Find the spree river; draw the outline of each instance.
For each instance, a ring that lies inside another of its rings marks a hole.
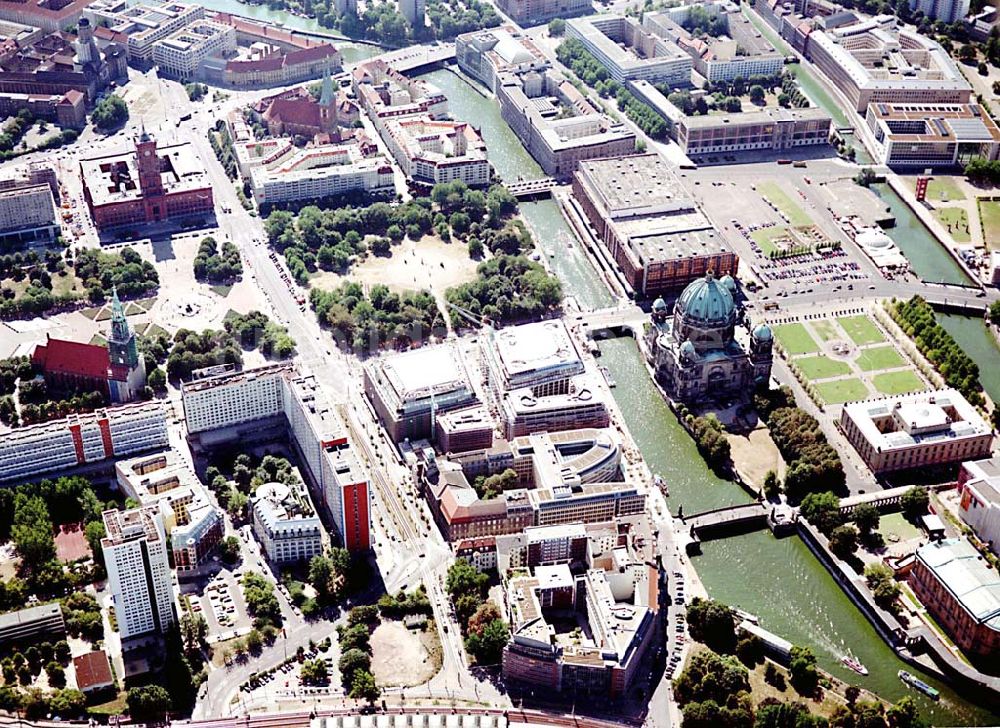
[[[897,658],[797,536],[776,540],[768,531],[703,543],[703,554],[693,561],[710,595],[760,616],[762,625],[796,644],[811,646],[823,668],[845,680],[866,687],[892,701],[911,694],[919,704],[923,715],[938,725],[984,725],[998,722],[990,713],[962,700],[948,687],[924,674],[922,678],[942,690],[942,700],[936,704],[907,689],[896,676],[899,669],[915,670]],[[749,497],[737,484],[718,478],[705,465],[690,437],[685,433],[650,380],[635,340],[628,338],[601,341],[602,363],[609,368],[618,385],[613,391],[628,425],[652,471],[663,476],[670,488],[669,504],[674,512],[681,504],[688,513],[748,501]],[[446,93],[453,116],[480,128],[496,170],[507,181],[540,177],[541,171],[500,117],[497,104],[457,74],[443,69],[426,75]],[[537,237],[551,267],[562,281],[566,292],[588,309],[608,305],[612,300],[579,245],[564,220],[555,201],[521,204],[523,215]],[[844,668],[838,660],[849,648],[871,671],[865,679]]]
[[[942,700],[936,704],[905,688],[895,675],[899,669],[913,670],[895,656],[797,536],[778,540],[767,531],[703,543],[703,554],[693,562],[711,596],[759,615],[762,625],[796,644],[812,647],[824,669],[845,680],[864,686],[892,701],[913,694],[924,716],[938,725],[984,725],[1000,722],[1000,718],[964,701],[944,685],[925,675],[921,677],[942,690]],[[688,513],[746,501],[750,497],[734,483],[718,478],[707,467],[648,376],[636,343],[630,337],[602,342],[603,361],[619,385],[613,391],[629,427],[653,472],[662,475],[670,486],[670,506],[675,512],[681,504]],[[613,301],[553,200],[521,203],[521,213],[537,238],[550,268],[562,281],[565,292],[585,308],[601,308]],[[497,104],[454,72],[442,70],[426,75],[446,93],[453,115],[479,128],[498,173],[507,181],[543,176],[541,170],[500,116]],[[199,0],[205,7],[249,16],[305,30],[325,32],[315,21],[229,0]],[[976,340],[983,356],[996,356],[997,350],[980,322],[957,318],[943,323],[962,344]],[[337,44],[348,64],[375,55],[378,49],[345,41]],[[840,665],[839,658],[848,648],[870,669],[870,675],[863,679]],[[813,100],[829,101],[811,78],[801,79]],[[994,398],[1000,396],[1000,370],[986,387]]]

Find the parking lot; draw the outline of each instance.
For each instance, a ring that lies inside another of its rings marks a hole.
[[[247,612],[239,581],[243,573],[242,569],[233,570],[223,568],[212,576],[181,585],[182,596],[186,597],[192,612],[203,616],[208,626],[207,640],[209,644],[234,638],[248,633],[252,627],[252,621]]]
[[[664,679],[671,680],[678,674],[683,663],[683,652],[687,642],[686,609],[687,601],[684,574],[676,570],[668,580],[668,590],[667,601],[671,603],[667,628],[666,647],[668,651],[664,675]]]
[[[333,639],[325,649],[320,645],[307,650],[301,655],[291,655],[279,665],[270,670],[264,671],[253,676],[239,687],[244,699],[252,703],[261,700],[267,701],[280,698],[299,697],[310,695],[339,694],[343,692],[337,672],[338,646]],[[323,686],[301,684],[300,676],[301,662],[322,658],[326,663],[330,679],[328,684]]]

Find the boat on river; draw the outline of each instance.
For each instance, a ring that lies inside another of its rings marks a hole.
[[[939,691],[905,670],[900,670],[897,675],[903,682],[923,693],[933,700],[937,700],[941,697]]]
[[[847,654],[841,657],[842,664],[860,675],[865,676],[869,674],[868,670],[852,653],[848,652]]]

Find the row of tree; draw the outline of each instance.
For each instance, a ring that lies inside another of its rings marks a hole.
[[[816,418],[796,405],[791,389],[786,386],[776,390],[761,390],[754,394],[754,403],[758,413],[768,426],[771,436],[787,465],[783,489],[791,500],[798,501],[808,493],[827,490],[842,491],[845,483],[845,474],[840,457],[836,450],[826,439]]]
[[[984,401],[978,366],[965,352],[948,332],[938,323],[932,307],[921,297],[915,296],[908,301],[894,302],[889,309],[890,315],[903,330],[914,342],[920,352],[939,372],[949,387],[955,388],[973,405],[982,405]]]
[[[650,137],[658,139],[666,138],[670,130],[669,125],[657,112],[636,97],[621,84],[610,77],[608,70],[574,37],[563,41],[557,49],[557,56],[560,62],[570,68],[575,75],[585,84],[593,88],[604,98],[615,98],[619,108]]]
[[[479,664],[498,664],[509,635],[509,630],[496,604],[486,599],[490,577],[476,569],[465,559],[458,559],[449,567],[444,588],[450,598],[465,638],[465,648]]]
[[[370,635],[379,622],[379,608],[374,605],[363,605],[352,608],[348,614],[347,625],[338,627],[338,637],[341,654],[338,664],[343,686],[351,698],[363,699],[373,703],[380,697],[381,691],[377,685],[371,669],[372,648],[370,642]]]

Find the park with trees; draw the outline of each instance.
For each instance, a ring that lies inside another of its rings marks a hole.
[[[793,646],[784,666],[766,656],[764,646],[756,636],[738,631],[733,611],[717,601],[696,598],[688,605],[686,614],[690,635],[697,643],[682,672],[674,681],[674,694],[682,710],[684,728],[716,728],[720,726],[735,728],[825,728],[832,725],[841,728],[926,728],[927,724],[919,717],[914,701],[908,695],[894,705],[887,704],[853,686],[835,685],[818,668],[816,656],[809,647]]]

